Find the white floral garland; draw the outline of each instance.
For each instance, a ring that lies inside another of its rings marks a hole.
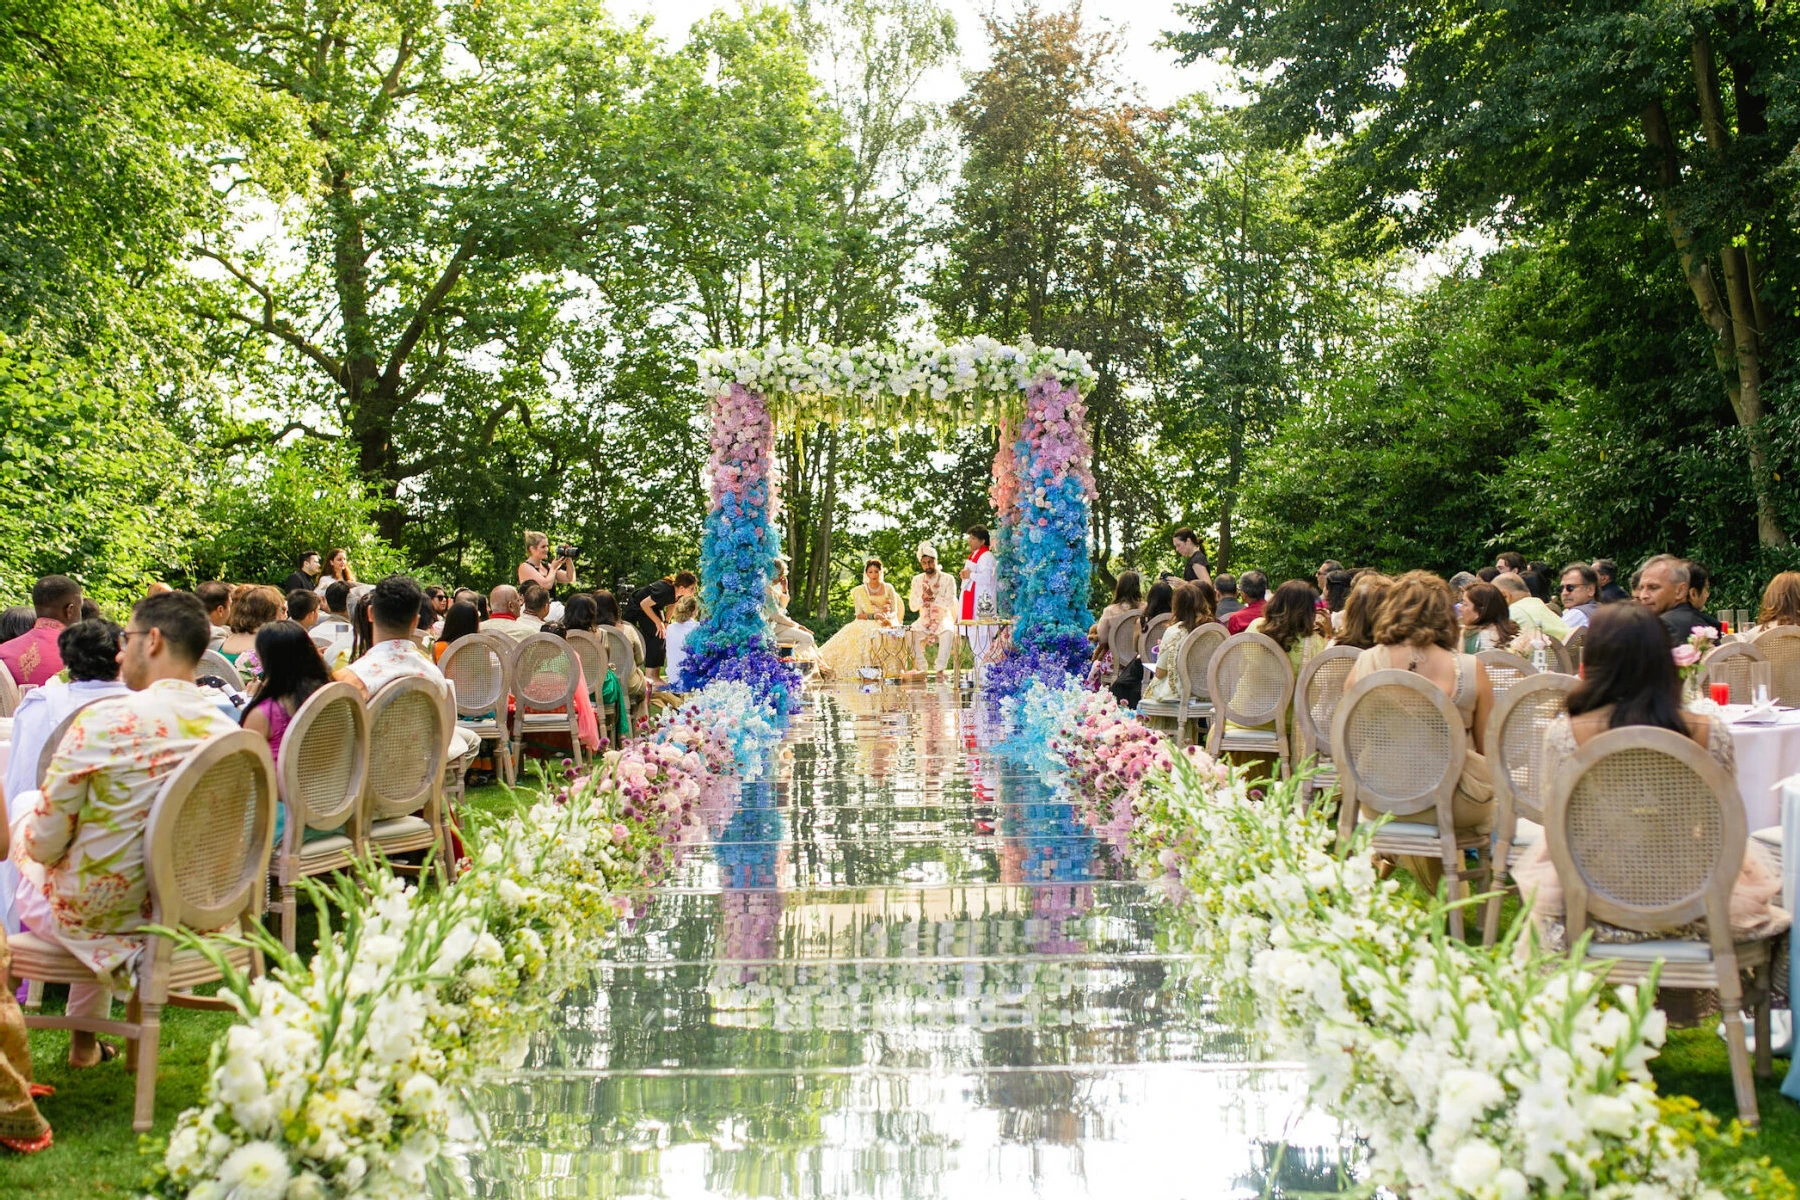
[[[884,424],[894,421],[917,421],[937,424],[988,423],[1003,411],[1018,412],[1025,387],[1047,377],[1084,391],[1097,375],[1080,351],[1037,347],[1029,338],[1014,346],[979,336],[968,341],[947,344],[934,339],[917,339],[898,346],[867,345],[846,347],[773,341],[761,347],[702,351],[697,359],[700,390],[709,398],[726,392],[735,383],[763,394],[778,422],[796,426],[861,419]]]

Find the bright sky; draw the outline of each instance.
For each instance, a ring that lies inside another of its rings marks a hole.
[[[1145,102],[1164,107],[1186,93],[1210,89],[1221,74],[1218,69],[1202,65],[1180,67],[1172,52],[1153,46],[1164,30],[1182,27],[1173,0],[1131,0],[1127,3],[1095,3],[1090,0],[1084,11],[1085,20],[1119,29],[1125,42],[1121,57],[1126,72],[1136,83]],[[956,98],[963,90],[960,71],[978,70],[987,63],[985,31],[981,19],[984,12],[1010,13],[1016,6],[1013,0],[938,0],[956,16],[960,54],[959,71],[943,71],[920,100],[946,102]],[[736,0],[613,0],[615,11],[626,17],[652,13],[658,34],[673,43],[681,42],[694,22],[717,10],[737,11]],[[1061,8],[1057,0],[1046,0],[1045,9]]]

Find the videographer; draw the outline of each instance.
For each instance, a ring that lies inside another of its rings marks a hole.
[[[550,561],[551,548],[547,536],[541,532],[527,531],[524,536],[527,558],[518,566],[517,575],[519,584],[535,583],[549,591],[557,584],[573,584],[575,577],[574,558],[578,548],[570,546],[557,546],[557,557]]]

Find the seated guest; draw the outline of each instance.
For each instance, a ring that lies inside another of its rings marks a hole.
[[[442,587],[434,585],[425,589],[426,598],[433,611],[433,618],[430,630],[434,638],[438,635],[452,602],[449,593]]]
[[[1563,607],[1562,620],[1572,630],[1587,626],[1598,607],[1599,582],[1597,574],[1592,567],[1585,563],[1573,562],[1563,568],[1560,579],[1560,596]]]
[[[104,619],[104,615],[97,602],[90,597],[84,596],[82,601],[81,614],[81,620],[95,620]]]
[[[442,673],[412,637],[418,617],[423,591],[413,578],[397,574],[382,579],[359,607],[359,618],[366,613],[370,628],[370,647],[334,677],[356,686],[370,699],[385,685],[399,678],[423,677],[446,689],[448,685]],[[449,751],[453,760],[478,748],[480,739],[464,728],[454,727]]]
[[[232,587],[220,581],[208,581],[200,584],[194,591],[206,609],[211,630],[208,648],[217,650],[219,646],[231,633],[228,623],[232,594]]]
[[[617,599],[612,592],[602,589],[591,593],[597,608],[597,625],[619,629],[633,649],[634,668],[632,679],[621,681],[625,687],[629,703],[634,707],[641,705],[647,697],[650,679],[644,669],[648,649],[639,630],[624,618]]]
[[[1508,602],[1510,618],[1523,630],[1540,632],[1561,642],[1566,642],[1571,632],[1570,627],[1541,599],[1531,594],[1521,576],[1508,572],[1496,577],[1493,585],[1500,590]]]
[[[1171,703],[1179,700],[1175,675],[1181,648],[1193,630],[1211,621],[1212,613],[1207,592],[1198,583],[1183,583],[1173,589],[1173,619],[1162,633],[1149,680],[1143,690],[1143,699]]]
[[[1174,585],[1169,579],[1165,578],[1156,581],[1150,588],[1143,608],[1137,615],[1140,640],[1152,621],[1161,616],[1172,614]]]
[[[1286,653],[1290,668],[1297,676],[1307,660],[1325,648],[1330,631],[1329,617],[1317,608],[1318,594],[1308,581],[1290,580],[1281,585],[1248,626],[1248,631],[1269,637]],[[1293,740],[1292,751],[1298,752],[1298,731],[1290,720],[1288,733]],[[1239,689],[1257,686],[1257,681],[1247,674],[1238,684]],[[1248,588],[1257,572],[1248,572],[1240,579],[1240,587]],[[1271,723],[1247,728],[1272,731],[1275,724]],[[1247,755],[1244,761],[1267,759],[1266,755]],[[1246,729],[1228,721],[1227,729]],[[1233,704],[1242,703],[1235,694]],[[1248,608],[1236,616],[1245,616]]]
[[[1323,607],[1330,615],[1334,632],[1342,629],[1343,613],[1355,576],[1353,572],[1339,568],[1328,572],[1323,593]]]
[[[1267,575],[1258,569],[1242,573],[1237,582],[1238,590],[1245,603],[1224,622],[1229,633],[1233,635],[1244,632],[1256,620],[1261,617],[1266,606],[1268,583]]]
[[[1668,633],[1670,646],[1688,642],[1695,627],[1702,626],[1717,630],[1717,622],[1692,604],[1688,593],[1689,567],[1684,561],[1669,555],[1658,555],[1647,561],[1639,574],[1636,596],[1639,603],[1660,617]]]
[[[13,718],[11,747],[4,780],[4,795],[16,798],[37,790],[36,770],[45,742],[61,721],[84,704],[103,697],[122,694],[128,690],[118,679],[119,626],[102,620],[79,622],[64,629],[58,638],[58,651],[70,680],[66,684],[56,677],[25,694]],[[18,870],[9,863],[0,860],[0,924],[13,933],[20,929],[14,912],[14,899],[19,880]],[[22,812],[0,813],[0,825],[17,818]]]
[[[1232,575],[1223,573],[1215,579],[1218,599],[1215,609],[1215,619],[1220,623],[1225,623],[1230,616],[1244,607],[1238,595],[1237,579]]]
[[[1523,555],[1515,551],[1508,551],[1497,554],[1494,565],[1498,573],[1522,574],[1526,568],[1527,564]]]
[[[16,855],[26,879],[19,893],[23,927],[58,944],[94,972],[94,982],[71,986],[66,1012],[101,1019],[109,1013],[114,987],[125,987],[143,944],[147,887],[143,856],[145,823],[164,780],[206,740],[235,727],[193,679],[210,634],[206,610],[195,596],[173,593],[139,601],[121,638],[120,673],[131,692],[97,701],[79,713],[49,767],[43,791],[20,820],[21,853]],[[70,1066],[92,1067],[114,1051],[86,1032],[71,1034]]]
[[[1501,573],[1499,568],[1492,566],[1487,566],[1479,569],[1476,573],[1477,577],[1481,582],[1492,583]]]
[[[1530,596],[1547,605],[1551,599],[1548,574],[1529,569],[1519,574],[1520,578]]]
[[[351,622],[353,641],[350,657],[351,661],[359,659],[371,649],[376,640],[370,601],[373,595],[353,596],[351,602]],[[335,672],[336,665],[332,664]]]
[[[319,554],[315,550],[300,554],[297,561],[297,569],[287,577],[282,587],[283,592],[304,591],[311,593],[315,591],[318,579],[322,572]]]
[[[257,633],[265,624],[282,619],[283,601],[281,594],[270,586],[246,586],[238,589],[232,599],[227,622],[229,633],[216,650],[235,666],[239,659],[254,648]]]
[[[1778,573],[1771,581],[1763,593],[1755,629],[1759,631],[1781,625],[1800,625],[1800,572],[1789,572]]]
[[[601,734],[598,718],[589,691],[584,668],[577,657],[575,663],[576,685],[571,693],[576,720],[576,735],[590,754],[600,750]],[[566,639],[570,628],[561,622],[546,622],[539,631]],[[556,741],[552,744],[565,744],[566,735],[544,732]],[[547,712],[568,712],[567,708],[560,706]],[[607,673],[609,678],[613,675],[609,668]],[[531,681],[521,680],[521,685]]]
[[[30,606],[10,606],[0,613],[0,645],[24,635],[31,630],[37,618],[34,611]]]
[[[261,735],[269,744],[272,757],[278,762],[283,738],[292,717],[313,693],[332,680],[317,648],[298,623],[290,620],[280,620],[265,624],[257,631],[254,649],[262,668],[260,680],[241,719],[242,726]]]
[[[490,616],[481,622],[480,632],[501,633],[511,637],[522,638],[535,629],[520,629],[519,616],[522,609],[522,601],[519,590],[510,585],[501,584],[492,589],[488,598]]]
[[[432,640],[432,630],[438,621],[438,614],[430,596],[426,593],[422,595],[413,639],[423,648],[429,650]]]
[[[1707,613],[1710,601],[1710,572],[1699,562],[1692,560],[1685,560],[1689,573],[1689,600],[1694,607],[1703,613]]]
[[[1458,571],[1450,578],[1449,583],[1456,597],[1460,603],[1462,594],[1470,585],[1480,581],[1478,576],[1468,571]]]
[[[433,662],[440,662],[449,649],[460,638],[479,631],[479,614],[474,604],[460,600],[452,604],[444,619],[443,627],[433,646]]]
[[[1121,620],[1135,616],[1142,611],[1144,603],[1141,587],[1141,578],[1136,571],[1124,571],[1117,579],[1112,600],[1095,623],[1090,627],[1089,636],[1094,643],[1094,657],[1099,658],[1109,646],[1112,629]]]
[[[1602,558],[1594,561],[1592,566],[1599,584],[1597,602],[1602,605],[1609,604],[1632,599],[1631,593],[1617,582],[1618,568],[1613,560]]]
[[[1393,579],[1376,571],[1365,571],[1355,579],[1346,599],[1334,645],[1366,649],[1375,644],[1375,624],[1380,607],[1393,585]]]
[[[1315,590],[1319,592],[1322,597],[1328,593],[1329,578],[1332,573],[1343,570],[1342,564],[1337,561],[1328,559],[1321,563],[1315,573]]]
[[[35,1097],[48,1093],[48,1089],[41,1091],[32,1083],[31,1057],[23,1014],[11,990],[0,992],[0,1145],[19,1154],[33,1154],[49,1148],[53,1141],[52,1131],[36,1108]],[[4,929],[0,931],[0,976],[6,975],[11,966]],[[6,862],[10,847],[9,831],[5,822],[0,821],[0,863]],[[4,807],[5,797],[0,795],[0,807]]]
[[[347,664],[354,657],[355,647],[354,627],[347,612],[350,592],[349,585],[334,580],[326,586],[323,595],[325,611],[311,630],[311,637],[329,668],[334,671]]]
[[[47,575],[37,580],[32,592],[34,619],[30,629],[0,645],[0,660],[18,685],[41,685],[62,671],[63,664],[57,649],[57,641],[63,630],[81,619],[82,596],[79,584],[63,575]]]
[[[297,589],[289,592],[285,602],[287,618],[310,632],[319,622],[319,599],[315,592],[304,589]]]
[[[528,582],[519,587],[520,609],[515,629],[515,636],[523,637],[540,631],[548,616],[550,605],[550,594],[545,588],[535,583]]]
[[[1464,652],[1473,654],[1491,650],[1506,650],[1520,634],[1520,627],[1512,620],[1506,598],[1496,586],[1490,583],[1479,582],[1468,587],[1464,594],[1461,617],[1463,630],[1462,648]]]
[[[685,644],[688,638],[699,625],[699,599],[694,596],[686,596],[678,600],[670,610],[670,621],[665,632],[666,654],[666,677],[672,681],[679,681],[680,671],[686,657]]]
[[[466,601],[476,606],[479,620],[486,620],[489,614],[488,609],[487,598],[472,588],[457,588],[452,597],[452,603]]]
[[[1411,571],[1396,579],[1377,616],[1374,646],[1360,654],[1345,683],[1348,688],[1379,669],[1401,669],[1419,675],[1441,691],[1455,705],[1467,737],[1468,754],[1453,796],[1453,815],[1456,829],[1484,831],[1491,827],[1493,803],[1492,783],[1485,751],[1485,734],[1494,696],[1484,665],[1470,654],[1460,651],[1452,591],[1446,582],[1431,572]],[[1442,873],[1441,859],[1417,855],[1404,861],[1427,892],[1435,892]]]
[[[765,615],[769,622],[778,650],[787,650],[795,660],[810,662],[816,662],[818,655],[817,641],[812,631],[791,617],[789,607],[791,596],[788,580],[788,558],[779,555],[775,562],[775,576],[769,584],[766,596]],[[915,575],[914,592],[921,588]],[[669,671],[670,679],[674,678],[674,672]]]
[[[1689,713],[1682,708],[1680,677],[1668,649],[1668,631],[1648,606],[1617,604],[1602,607],[1593,617],[1585,645],[1583,681],[1568,697],[1566,714],[1557,716],[1544,731],[1542,778],[1553,779],[1560,765],[1595,737],[1609,730],[1639,726],[1663,728],[1692,739],[1735,781],[1734,743],[1726,721],[1717,715]],[[1730,924],[1738,940],[1767,936],[1788,927],[1788,914],[1775,905],[1781,889],[1779,874],[1758,842],[1750,840],[1730,901]],[[1541,940],[1551,949],[1565,949],[1563,889],[1544,840],[1531,847],[1513,870],[1522,895],[1528,897]],[[1590,919],[1594,942],[1617,943],[1673,938],[1700,939],[1706,935],[1703,922],[1652,932],[1630,931]]]
[[[337,626],[348,632],[351,627],[348,608],[351,586],[340,581],[333,581],[325,587],[322,595],[325,614],[318,620],[318,627],[322,630]]]

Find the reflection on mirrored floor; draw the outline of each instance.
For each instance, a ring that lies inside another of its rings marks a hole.
[[[477,1096],[486,1134],[469,1138],[458,1163],[469,1191],[483,1197],[1245,1197],[1336,1190],[1344,1153],[1335,1124],[1305,1110],[1301,1080],[1291,1069],[1254,1062],[1241,1028],[1218,1011],[1193,963],[1159,939],[1159,901],[1036,772],[1000,753],[994,735],[948,687],[816,690],[765,779],[744,785],[737,804],[613,946],[588,987],[575,991],[518,1068],[486,1078]]]

